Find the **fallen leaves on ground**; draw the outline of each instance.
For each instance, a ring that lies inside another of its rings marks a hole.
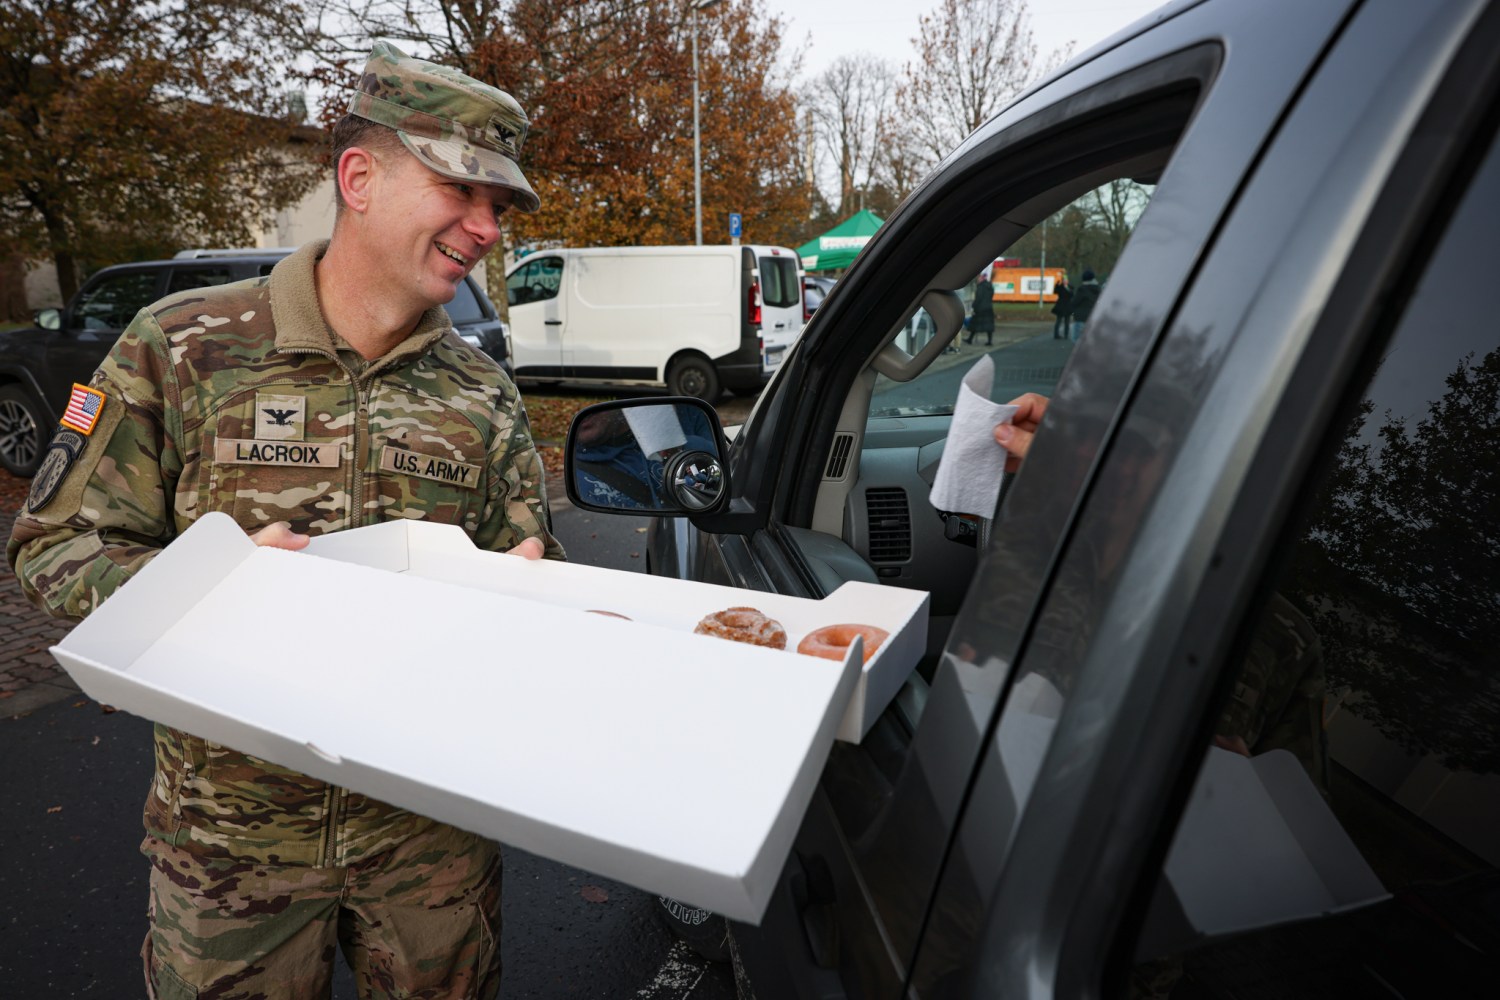
[[[538,446],[538,451],[545,470],[550,477],[560,477],[563,471],[564,457],[564,449],[559,446]]]
[[[522,397],[530,423],[533,439],[538,442],[552,442],[561,443],[565,438],[574,415],[586,406],[616,398],[612,396],[578,396],[558,397],[527,394],[523,392]]]
[[[608,901],[609,895],[607,891],[600,887],[592,885],[583,885],[580,890],[581,897],[586,901],[593,903],[603,903]]]

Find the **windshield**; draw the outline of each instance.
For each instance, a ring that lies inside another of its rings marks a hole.
[[[444,306],[453,324],[462,324],[478,322],[487,318],[470,284],[467,280],[459,283],[454,298]]]
[[[915,379],[900,383],[878,374],[869,409],[870,419],[952,414],[962,378],[982,355],[989,354],[996,370],[990,399],[1004,403],[1030,391],[1050,396],[1128,237],[1155,188],[1123,179],[1108,182],[1070,203],[1008,247],[996,247],[993,262],[958,291],[965,307],[964,327],[945,351]],[[919,308],[896,338],[895,345],[913,355],[936,335],[934,320]]]

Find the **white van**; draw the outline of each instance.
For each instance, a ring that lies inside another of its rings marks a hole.
[[[770,379],[802,329],[801,265],[795,252],[785,247],[718,245],[563,249],[535,252],[507,271],[512,363],[517,380],[664,386],[674,394],[715,400],[724,389],[754,393]]]

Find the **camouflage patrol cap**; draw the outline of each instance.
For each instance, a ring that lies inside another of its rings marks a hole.
[[[514,191],[514,207],[526,212],[537,212],[540,201],[522,173],[517,161],[530,123],[520,106],[510,95],[448,67],[407,56],[389,42],[377,42],[363,69],[347,112],[393,128],[413,155],[434,171],[451,178],[501,186]]]

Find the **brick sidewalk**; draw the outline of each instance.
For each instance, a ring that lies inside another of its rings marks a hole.
[[[52,618],[30,604],[23,596],[18,583],[7,567],[0,567],[0,718],[22,714],[64,698],[77,695],[78,688],[47,651],[71,629],[71,623]],[[30,483],[0,470],[0,528],[7,541],[15,514],[24,502]]]

